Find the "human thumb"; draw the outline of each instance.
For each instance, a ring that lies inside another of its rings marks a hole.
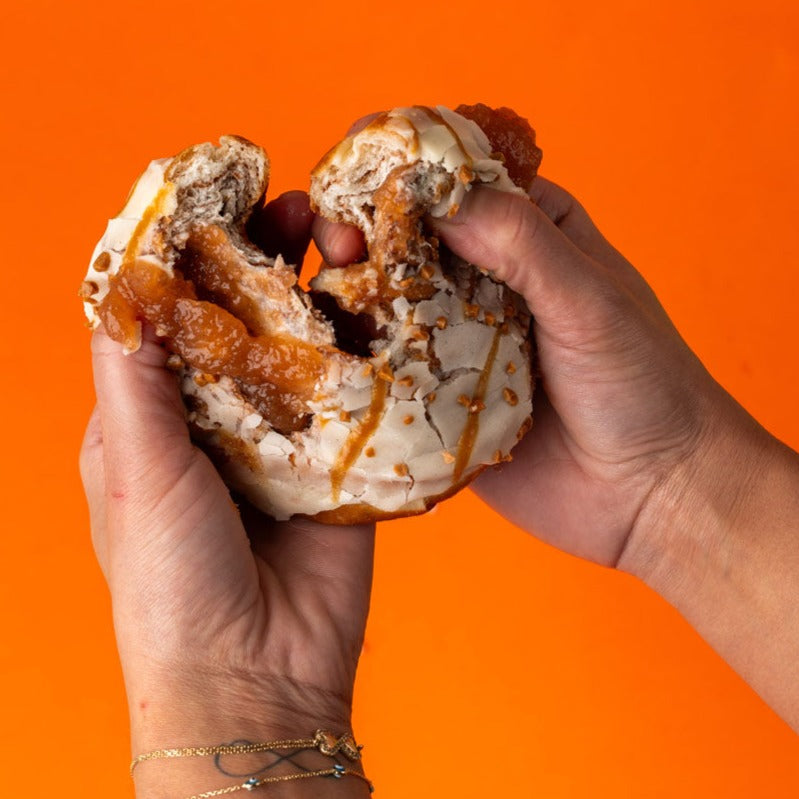
[[[537,322],[547,327],[566,317],[572,316],[591,304],[592,288],[599,282],[598,265],[573,244],[534,202],[519,196],[485,187],[476,187],[467,194],[457,214],[450,218],[430,218],[429,224],[449,248],[460,257],[490,272],[524,297]]]

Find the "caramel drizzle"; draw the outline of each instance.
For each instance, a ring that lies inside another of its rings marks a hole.
[[[343,482],[348,472],[359,456],[367,442],[374,434],[383,416],[389,381],[376,377],[373,381],[370,405],[365,415],[357,427],[350,432],[342,447],[330,472],[332,494],[334,503],[338,503]]]
[[[468,411],[466,424],[458,441],[458,448],[453,471],[453,483],[457,483],[462,476],[469,462],[477,437],[479,429],[479,410],[474,412]],[[499,328],[497,328],[484,366],[479,378],[474,395],[472,399],[472,404],[481,407],[486,393],[491,373],[497,354],[501,332]]]
[[[152,224],[156,216],[162,215],[165,200],[173,188],[173,184],[169,182],[165,182],[161,187],[153,200],[145,210],[132,235],[128,243],[121,263],[125,264],[134,261],[137,257],[141,242],[151,224]]]

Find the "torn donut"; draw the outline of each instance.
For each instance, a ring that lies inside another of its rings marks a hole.
[[[96,247],[81,293],[91,326],[100,324],[130,351],[139,347],[142,321],[150,322],[173,354],[169,362],[179,375],[192,436],[211,453],[228,484],[278,520],[301,514],[329,523],[353,523],[420,513],[464,486],[487,465],[508,459],[512,448],[530,426],[532,385],[528,337],[529,317],[524,301],[505,286],[449,253],[424,229],[424,216],[454,213],[466,191],[477,182],[527,196],[511,179],[494,146],[476,124],[449,110],[417,108],[389,111],[329,152],[312,173],[311,196],[315,210],[330,219],[357,225],[365,234],[369,259],[345,268],[322,267],[308,294],[299,288],[294,268],[279,257],[269,258],[246,238],[245,223],[264,198],[270,166],[265,151],[244,139],[223,136],[218,146],[202,144],[150,165]]]

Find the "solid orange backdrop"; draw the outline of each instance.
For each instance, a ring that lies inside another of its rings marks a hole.
[[[76,463],[83,426],[93,403],[86,331],[76,293],[95,241],[148,160],[232,131],[267,146],[274,166],[272,195],[307,184],[308,171],[356,117],[392,105],[476,102],[512,106],[532,120],[545,154],[542,172],[576,193],[611,240],[636,263],[710,370],[766,427],[795,447],[799,445],[796,308],[799,291],[796,187],[799,183],[799,14],[795,0],[748,2],[543,0],[528,5],[510,0],[417,3],[331,2],[51,2],[29,0],[5,7],[0,40],[3,275],[0,418],[4,419],[2,635],[0,646],[0,788],[5,796],[130,797],[126,714],[106,591],[91,552]],[[357,691],[356,726],[379,797],[669,797],[788,797],[799,790],[799,740],[665,603],[634,580],[560,554],[512,528],[465,492],[427,516],[383,525],[379,531],[374,601]]]

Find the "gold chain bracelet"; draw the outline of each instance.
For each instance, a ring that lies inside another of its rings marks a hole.
[[[270,742],[239,744],[226,744],[215,746],[206,746],[159,749],[141,754],[133,758],[130,765],[130,773],[132,777],[135,768],[142,762],[159,759],[201,757],[221,755],[236,755],[288,749],[317,749],[323,754],[331,757],[341,751],[349,760],[360,760],[360,746],[356,744],[352,735],[348,733],[338,736],[325,730],[317,730],[312,739],[299,739],[279,740]]]
[[[347,733],[338,736],[326,730],[317,730],[313,738],[280,740],[256,743],[226,744],[211,746],[183,747],[159,749],[140,754],[133,758],[130,765],[130,773],[132,777],[136,767],[142,762],[161,759],[204,757],[224,755],[237,755],[273,751],[296,749],[310,750],[315,749],[325,756],[334,757],[339,752],[352,761],[359,761],[361,746],[356,743],[352,735]],[[337,763],[330,768],[261,778],[252,777],[242,783],[193,795],[187,799],[208,799],[244,790],[250,791],[267,784],[292,781],[314,777],[326,777],[341,778],[345,776],[354,776],[364,781],[368,785],[370,793],[374,790],[372,783],[360,772]]]
[[[374,787],[370,780],[363,774],[357,771],[351,770],[337,764],[333,767],[328,769],[262,778],[253,777],[242,783],[193,795],[186,799],[210,799],[214,797],[229,794],[243,790],[251,791],[262,786],[273,783],[294,781],[314,777],[328,777],[341,778],[345,776],[354,776],[364,781],[367,785],[370,793],[374,792]]]

